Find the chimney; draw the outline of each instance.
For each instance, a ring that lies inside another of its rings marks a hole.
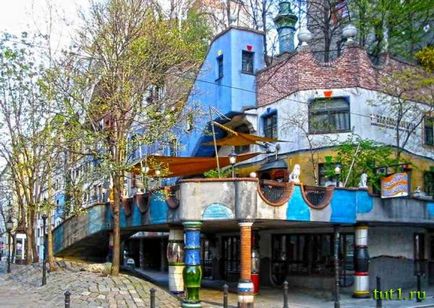
[[[274,22],[278,33],[279,45],[279,50],[280,54],[286,52],[290,52],[294,51],[294,41],[295,25],[298,19],[296,15],[292,12],[290,2],[286,0],[281,0],[279,3],[279,10],[278,15],[274,18]]]

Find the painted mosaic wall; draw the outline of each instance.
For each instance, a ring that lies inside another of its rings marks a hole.
[[[221,221],[250,219],[291,221],[298,222],[318,222],[346,224],[354,224],[358,222],[377,222],[428,223],[434,221],[434,202],[409,198],[402,198],[382,200],[369,194],[367,190],[307,186],[288,184],[276,184],[275,189],[267,183],[266,187],[255,179],[243,178],[237,180],[219,179],[196,179],[181,181],[180,189],[175,196],[166,192],[155,192],[149,197],[142,195],[123,200],[120,215],[121,229],[126,229],[132,232],[141,230],[144,226],[157,225],[180,224],[184,221]],[[69,219],[54,229],[54,249],[57,253],[74,244],[112,228],[112,212],[109,204],[101,204],[90,207],[81,215]]]

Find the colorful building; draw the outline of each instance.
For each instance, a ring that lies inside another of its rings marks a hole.
[[[210,120],[214,120],[221,164],[227,166],[234,145],[238,155],[253,152],[253,158],[237,163],[237,177],[204,179],[202,175],[186,171],[187,176],[171,188],[144,192],[131,181],[124,199],[121,214],[122,238],[137,266],[168,271],[170,290],[175,293],[187,292],[183,307],[200,307],[201,278],[237,282],[240,304],[252,303],[260,285],[279,287],[286,279],[291,286],[321,289],[333,291],[337,282],[343,288],[353,288],[354,297],[369,297],[376,276],[382,277],[383,289],[414,287],[418,278],[425,284],[434,283],[434,235],[431,231],[434,219],[433,179],[434,165],[432,108],[425,102],[409,101],[421,114],[413,115],[424,119],[418,124],[405,116],[398,124],[392,115],[386,113],[386,102],[394,99],[394,94],[387,91],[383,78],[407,64],[386,56],[383,66],[372,65],[364,50],[354,43],[355,29],[349,28],[344,33],[345,44],[342,55],[332,62],[322,63],[316,60],[309,48],[310,33],[303,29],[299,34],[300,45],[294,51],[292,41],[295,30],[289,7],[282,6],[276,20],[284,50],[271,66],[265,67],[263,46],[264,34],[249,29],[229,28],[213,40],[190,94],[189,104],[198,104],[208,115],[194,121],[196,126],[179,134],[179,142],[185,145],[180,156],[195,156],[186,169],[213,161],[216,155],[212,141]],[[346,180],[339,177],[342,166],[333,162],[336,174],[332,177],[324,171],[324,166],[335,154],[338,145],[353,135],[394,147],[396,130],[410,135],[401,155],[402,163],[392,166],[376,166],[386,174],[380,193],[367,186],[366,174],[360,174],[360,183],[354,187],[342,187]],[[54,230],[55,251],[58,256],[76,255],[104,260],[109,252],[112,216],[109,203],[99,202],[88,207],[84,214],[65,221]],[[230,130],[247,135],[253,142],[235,142],[230,146],[221,141],[231,135]],[[167,160],[169,170],[175,167],[177,159]],[[145,232],[138,237],[128,238],[139,231]]]

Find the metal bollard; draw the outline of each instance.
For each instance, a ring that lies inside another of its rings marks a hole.
[[[283,285],[284,294],[283,298],[284,296],[284,303],[283,308],[289,308],[288,303],[288,283],[286,280]]]
[[[224,294],[223,295],[223,306],[224,308],[228,308],[228,292],[229,286],[226,284],[224,284],[223,289]]]
[[[420,299],[421,289],[421,275],[419,272],[417,275],[417,287],[418,295],[416,301],[418,302],[422,302],[422,299]]]
[[[376,279],[376,290],[381,291],[381,278],[377,276]],[[380,295],[376,300],[376,308],[382,308],[382,301]]]
[[[150,308],[154,308],[156,307],[155,304],[155,294],[156,290],[153,288],[151,288],[150,291]]]
[[[70,308],[70,297],[71,293],[67,290],[64,294],[65,298],[65,308]]]

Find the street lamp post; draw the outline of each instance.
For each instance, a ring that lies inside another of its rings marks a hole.
[[[8,261],[7,268],[7,273],[11,273],[10,265],[11,261],[11,232],[13,227],[13,223],[11,218],[10,216],[6,224],[6,228],[8,233],[8,254],[7,263]]]
[[[48,217],[47,214],[43,214],[42,216],[43,222],[43,242],[44,246],[43,251],[43,265],[42,263],[43,269],[42,282],[42,286],[46,285],[46,246],[46,221]]]
[[[232,178],[235,178],[235,171],[234,167],[237,160],[237,155],[234,150],[228,155],[229,159],[229,163],[231,164],[232,170]]]
[[[334,168],[334,172],[336,177],[336,187],[339,187],[339,178],[341,173],[341,169],[339,165],[336,165],[335,170]]]

